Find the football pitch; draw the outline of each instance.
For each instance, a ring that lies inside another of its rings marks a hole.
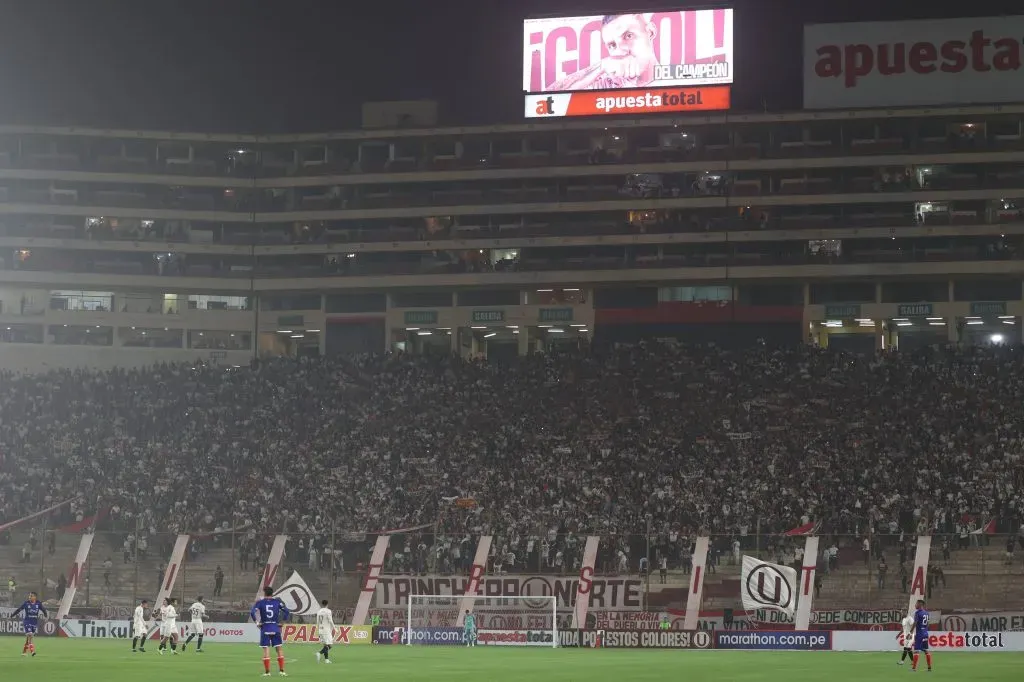
[[[622,682],[671,680],[777,682],[829,678],[830,682],[853,682],[902,679],[911,674],[909,666],[897,667],[898,653],[777,652],[513,648],[478,647],[335,646],[332,665],[316,664],[314,644],[292,644],[285,647],[287,675],[298,680],[352,680],[471,682]],[[21,638],[0,638],[0,668],[9,679],[32,679],[50,682],[129,682],[198,681],[232,682],[262,678],[262,652],[254,645],[208,643],[206,652],[159,656],[152,642],[144,654],[131,654],[129,641],[37,639],[37,658],[21,658]],[[928,680],[970,680],[974,682],[1018,682],[1024,669],[1024,653],[935,653],[935,672],[917,671]]]

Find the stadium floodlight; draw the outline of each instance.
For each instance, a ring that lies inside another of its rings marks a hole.
[[[524,646],[540,646],[558,648],[558,609],[556,596],[467,596],[409,595],[405,632],[399,635],[403,644],[462,646],[466,644],[464,616],[467,609],[473,614],[476,625],[477,643],[481,645]]]

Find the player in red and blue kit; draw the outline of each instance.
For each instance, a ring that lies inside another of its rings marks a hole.
[[[270,676],[270,646],[276,649],[280,676],[287,676],[285,670],[285,662],[282,651],[281,621],[288,620],[290,614],[287,608],[280,599],[273,596],[273,588],[267,586],[264,590],[265,597],[255,603],[250,612],[250,616],[260,629],[260,645],[263,649],[264,677]]]
[[[932,671],[932,657],[929,648],[929,614],[925,607],[924,599],[916,601],[916,610],[914,616],[914,651],[912,663],[912,670],[916,671],[918,664],[921,652],[925,653],[928,672]]]
[[[48,617],[48,613],[43,605],[38,599],[36,593],[30,592],[26,601],[12,613],[12,618],[16,618],[19,613],[23,613],[23,626],[26,637],[23,648],[22,657],[30,653],[33,658],[36,654],[34,643],[34,637],[38,630],[40,613],[44,618]]]

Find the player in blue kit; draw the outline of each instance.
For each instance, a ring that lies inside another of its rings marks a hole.
[[[44,617],[48,617],[48,612],[38,599],[36,593],[30,592],[26,601],[12,613],[12,618],[16,618],[19,613],[23,613],[23,626],[26,637],[23,649],[22,656],[29,654],[34,657],[36,654],[34,643],[34,635],[38,632],[38,627],[40,614]]]
[[[912,664],[912,670],[916,671],[918,664],[921,652],[925,653],[928,672],[932,671],[932,657],[929,648],[929,614],[925,608],[924,600],[919,599],[916,603],[916,610],[914,616],[914,652]]]
[[[287,608],[280,599],[273,596],[273,588],[267,586],[264,590],[265,597],[257,601],[251,610],[250,616],[260,629],[260,645],[263,649],[264,677],[270,676],[270,647],[274,647],[276,650],[280,676],[286,676],[285,667],[285,661],[282,651],[281,621],[288,620],[290,614]]]

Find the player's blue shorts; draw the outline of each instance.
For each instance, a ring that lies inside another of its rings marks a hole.
[[[469,641],[476,640],[477,638],[477,631],[475,627],[473,628],[466,628],[464,631],[464,638]]]
[[[913,649],[919,651],[927,651],[929,647],[927,637],[920,638],[919,636],[914,639],[914,644]]]
[[[283,645],[282,644],[281,632],[265,632],[261,631],[260,640],[260,647],[275,647]]]
[[[38,630],[38,623],[34,622],[24,622],[23,626],[25,634],[36,634]]]

